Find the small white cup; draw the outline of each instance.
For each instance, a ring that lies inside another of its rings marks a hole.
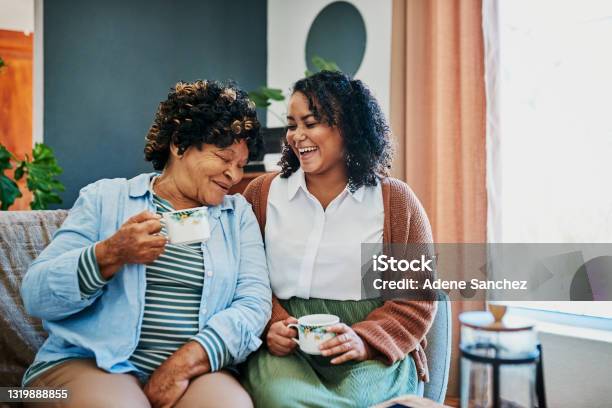
[[[207,241],[210,237],[210,227],[208,221],[207,207],[194,208],[162,213],[163,218],[162,221],[166,228],[168,239],[171,244],[187,244]]]
[[[326,341],[335,337],[336,333],[327,332],[327,327],[340,323],[339,317],[331,314],[314,314],[305,316],[299,318],[297,324],[289,324],[288,327],[294,327],[298,332],[298,339],[294,338],[292,340],[298,344],[303,352],[314,355],[322,355],[319,346]]]

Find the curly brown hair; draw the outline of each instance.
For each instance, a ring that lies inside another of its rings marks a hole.
[[[292,93],[302,93],[308,100],[310,110],[318,120],[331,126],[337,126],[343,139],[345,150],[345,161],[348,174],[349,190],[354,191],[363,185],[370,186],[376,185],[378,178],[389,175],[393,154],[390,129],[379,104],[369,89],[362,81],[353,79],[346,74],[334,71],[322,71],[311,76],[299,80],[294,84]],[[282,178],[287,178],[300,167],[299,159],[285,141],[280,162]]]
[[[146,144],[144,150],[146,161],[151,161],[155,170],[162,171],[169,160],[171,143],[178,147],[178,153],[182,154],[193,145],[200,150],[203,144],[212,144],[221,148],[227,147],[239,140],[245,139],[249,150],[249,160],[254,160],[259,156],[263,147],[263,141],[259,132],[260,124],[256,116],[255,105],[248,97],[247,93],[239,88],[231,81],[224,83],[212,80],[198,80],[194,82],[178,82],[168,95],[168,98],[160,103],[153,122],[146,136]]]

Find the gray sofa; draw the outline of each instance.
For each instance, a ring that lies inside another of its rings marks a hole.
[[[39,320],[29,317],[25,312],[20,295],[21,281],[29,265],[46,246],[67,215],[67,210],[29,211],[0,212],[0,386],[19,386],[23,374],[46,336]],[[430,383],[420,385],[420,393],[426,397],[439,402],[444,400],[447,385],[450,360],[451,326],[450,302],[443,298],[439,303],[438,313],[428,337],[428,346],[426,350],[430,372]]]

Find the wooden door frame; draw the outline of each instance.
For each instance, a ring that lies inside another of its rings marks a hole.
[[[44,0],[34,0],[34,33],[33,56],[33,86],[32,91],[33,95],[32,114],[32,140],[33,144],[44,142],[44,39],[44,32],[43,28],[44,18]]]

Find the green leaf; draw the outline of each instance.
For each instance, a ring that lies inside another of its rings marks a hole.
[[[260,108],[264,108],[269,107],[270,103],[265,95],[258,91],[250,91],[249,94],[249,99],[255,103],[256,107]]]
[[[312,64],[317,68],[317,72],[324,71],[324,70],[329,71],[341,71],[337,64],[336,63],[332,61],[326,60],[324,58],[315,55],[311,60]],[[306,76],[308,76],[312,75],[312,72],[308,71]],[[310,73],[310,75],[307,74]]]
[[[65,191],[65,188],[63,184],[58,180],[52,180],[50,183],[50,189],[62,192]]]
[[[41,210],[46,209],[49,204],[62,202],[60,197],[55,192],[65,191],[63,184],[54,177],[64,172],[58,164],[51,148],[43,144],[36,144],[32,153],[32,161],[27,157],[19,166],[27,176],[27,187],[33,194],[33,200],[30,204],[31,209],[36,210]]]
[[[31,210],[42,210],[47,209],[49,204],[61,204],[62,200],[57,194],[38,190],[34,194],[34,199],[30,204]]]
[[[41,164],[45,163],[51,165],[57,165],[53,152],[51,148],[41,143],[37,143],[34,148],[33,153],[33,160]]]
[[[10,206],[14,203],[15,199],[21,197],[22,195],[16,183],[5,175],[0,172],[0,210],[6,211]]]
[[[15,199],[21,197],[22,195],[16,183],[3,173],[5,170],[9,170],[13,168],[11,161],[15,159],[12,154],[6,149],[6,147],[0,144],[0,210],[7,210],[14,203]]]
[[[283,94],[281,89],[262,87],[261,86],[260,90],[264,95],[270,99],[278,101],[282,101],[286,98]]]
[[[272,88],[264,87],[262,86],[256,90],[250,91],[249,94],[249,98],[254,102],[257,107],[261,108],[265,108],[271,105],[270,100],[281,101],[285,99],[281,89]]]
[[[35,192],[33,201],[30,204],[31,209],[34,210],[41,210],[45,208],[43,203],[40,198],[39,193],[36,193]]]
[[[0,69],[6,65],[1,57],[0,58]]]
[[[2,145],[0,143],[0,172],[4,172],[3,171],[8,169],[12,169],[12,166],[10,162],[13,157],[11,153]]]
[[[26,170],[26,162],[24,161],[19,164],[14,173],[14,178],[16,181],[20,180],[23,176]]]

